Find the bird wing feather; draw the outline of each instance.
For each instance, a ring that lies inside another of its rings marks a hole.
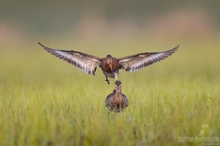
[[[47,47],[38,42],[38,44],[42,46],[46,51],[59,58],[71,64],[79,69],[84,72],[90,75],[95,75],[96,68],[100,65],[101,61],[100,61],[101,59],[95,56],[94,56],[80,52],[76,51],[62,50],[58,50]]]
[[[174,48],[167,51],[161,52],[151,52],[141,53],[125,57],[121,58],[117,58],[119,59],[119,63],[122,67],[124,69],[129,72],[134,72],[140,69],[148,66],[152,64],[162,60],[166,58],[171,55],[178,49],[179,45]]]

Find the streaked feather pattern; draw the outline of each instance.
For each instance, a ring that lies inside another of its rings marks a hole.
[[[141,53],[134,55],[129,56],[121,58],[119,58],[119,63],[122,67],[124,69],[127,71],[132,72],[134,72],[140,69],[148,66],[152,64],[162,60],[166,58],[172,54],[177,50],[179,46],[176,47],[170,50],[163,52],[154,52],[150,53],[146,52],[147,53]]]
[[[101,61],[97,57],[85,54],[85,53],[78,52],[76,51],[58,50],[52,49],[45,46],[39,43],[44,49],[53,55],[73,65],[84,72],[90,75],[95,75],[96,68],[100,65]]]

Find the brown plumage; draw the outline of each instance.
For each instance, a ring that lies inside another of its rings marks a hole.
[[[84,72],[90,75],[95,75],[96,68],[99,67],[101,68],[106,78],[107,83],[109,84],[109,82],[108,77],[112,78],[116,78],[116,80],[118,80],[119,70],[122,69],[129,72],[134,72],[166,58],[171,55],[178,49],[179,45],[172,49],[162,52],[149,52],[141,53],[133,55],[120,58],[115,58],[108,54],[105,58],[101,58],[84,53],[76,51],[64,50],[58,50],[47,47],[38,42],[39,46],[40,45],[47,51],[53,55],[71,64],[79,69]]]
[[[108,111],[115,112],[120,112],[124,110],[128,105],[128,100],[126,96],[121,92],[122,88],[122,85],[120,81],[116,81],[115,84],[115,90],[114,88],[113,93],[109,94],[106,98],[105,103],[106,107],[110,110]]]

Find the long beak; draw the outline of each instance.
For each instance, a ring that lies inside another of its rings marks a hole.
[[[113,71],[112,67],[112,63],[109,63],[109,64],[111,71]]]

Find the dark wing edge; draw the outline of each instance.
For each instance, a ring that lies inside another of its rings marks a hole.
[[[179,46],[179,45],[174,48],[163,52],[149,52],[141,53],[125,57],[121,58],[117,58],[119,59],[119,63],[125,71],[134,72],[142,68],[146,67],[164,59],[168,57],[174,53],[174,52],[178,50]]]
[[[100,65],[101,61],[100,62],[101,58],[84,53],[76,51],[60,50],[50,48],[45,46],[39,42],[38,43],[39,45],[43,47],[46,51],[59,58],[60,59],[61,59],[76,67],[82,71],[90,75],[95,75],[96,68]]]

